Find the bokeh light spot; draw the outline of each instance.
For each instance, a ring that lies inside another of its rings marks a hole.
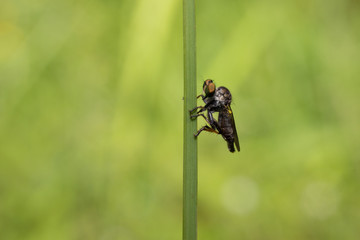
[[[258,203],[259,195],[258,187],[256,183],[252,180],[246,177],[241,176],[237,176],[231,178],[224,183],[222,190],[222,201],[225,208],[229,211],[240,215],[244,215],[250,212],[255,209]]]
[[[301,205],[304,212],[307,216],[318,219],[325,219],[336,213],[340,197],[338,193],[334,187],[330,183],[324,182],[314,182],[307,185],[303,192],[301,201]]]

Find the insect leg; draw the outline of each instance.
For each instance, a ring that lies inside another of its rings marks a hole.
[[[219,132],[212,128],[206,125],[204,126],[198,130],[199,131],[195,134],[194,135],[196,138],[202,131],[206,131],[215,133],[219,134]]]
[[[200,108],[201,110],[198,112],[205,111],[203,109],[205,108],[202,106],[198,106],[188,111],[191,113]]]
[[[189,116],[192,118],[196,118],[200,116],[202,116],[210,126],[212,126],[214,125],[210,122],[212,121],[208,119],[210,118],[206,118],[204,114],[195,114],[197,115],[193,115]],[[217,129],[215,127],[212,128]]]
[[[214,118],[211,111],[208,111],[208,116],[209,124],[210,124],[212,128],[218,130],[218,131],[221,135],[221,131],[222,132],[219,124]]]

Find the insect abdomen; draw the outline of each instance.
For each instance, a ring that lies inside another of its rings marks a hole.
[[[235,151],[234,146],[234,133],[232,123],[232,117],[231,112],[230,114],[228,110],[224,110],[219,112],[218,121],[219,126],[221,130],[221,134],[226,141],[230,152],[234,152]]]

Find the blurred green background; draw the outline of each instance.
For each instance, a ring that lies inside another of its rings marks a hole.
[[[182,0],[99,1],[1,0],[0,5],[0,239],[60,239],[80,239],[162,240],[182,239],[182,139],[183,113]],[[360,230],[360,105],[360,2],[355,0],[272,0],[239,1],[227,0],[216,2],[197,0],[198,93],[204,79],[211,78],[230,89],[233,95],[233,108],[242,152],[230,154],[222,138],[208,133],[200,134],[199,141],[198,239],[359,239]],[[199,120],[198,127],[202,126],[205,121]]]

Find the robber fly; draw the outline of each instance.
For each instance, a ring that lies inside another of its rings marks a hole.
[[[190,113],[198,109],[199,109],[196,114],[189,117],[196,118],[201,115],[207,122],[210,126],[206,125],[199,129],[198,132],[193,136],[197,137],[203,130],[216,133],[221,134],[227,143],[230,152],[235,152],[234,143],[238,152],[240,148],[232,110],[230,106],[232,98],[230,91],[224,87],[220,87],[216,88],[215,83],[210,79],[204,80],[203,89],[203,94],[199,95],[198,98],[201,97],[205,104],[205,106],[200,106],[196,107],[190,111]],[[218,111],[218,120],[214,120],[213,113]],[[207,118],[202,112],[208,110],[207,111]]]

